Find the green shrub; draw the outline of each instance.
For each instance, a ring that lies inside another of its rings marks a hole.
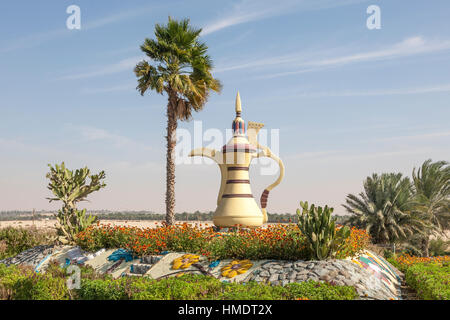
[[[108,279],[105,280],[97,279],[92,280],[88,279],[83,279],[79,290],[77,290],[77,295],[79,299],[84,300],[126,300],[130,298],[127,294],[126,289],[129,285],[131,278],[120,278],[116,280]]]
[[[328,284],[311,281],[302,283],[295,283],[284,286],[273,286],[269,284],[263,284],[252,281],[244,284],[221,282],[217,279],[200,275],[184,275],[177,278],[173,277],[159,280],[154,280],[146,278],[124,278],[110,281],[90,280],[83,281],[81,288],[78,292],[79,299],[99,300],[118,300],[123,299],[146,300],[207,300],[211,299],[228,300],[289,300],[303,298],[318,300],[351,300],[357,297],[354,287],[335,286]]]
[[[68,300],[70,296],[69,291],[66,285],[66,279],[62,278],[54,278],[45,274],[40,274],[34,273],[30,275],[18,278],[13,287],[14,293],[13,299],[18,300]]]
[[[222,283],[216,279],[211,277],[207,277],[200,275],[184,275],[177,278],[170,278],[158,280],[153,280],[142,278],[132,284],[133,295],[132,299],[139,300],[201,300],[214,299],[220,296],[222,288]]]
[[[17,266],[13,265],[9,267],[3,264],[0,264],[0,299],[4,300],[8,300],[12,299],[13,293],[13,287],[19,275]]]
[[[443,256],[449,254],[448,248],[450,247],[450,240],[445,240],[441,238],[436,239],[430,240],[429,247],[429,251],[431,256]]]
[[[44,274],[35,274],[32,268],[24,268],[13,266],[0,265],[0,299],[36,300],[70,299],[93,300],[207,300],[211,299],[220,300],[280,300],[305,299],[330,300],[344,300],[355,299],[357,295],[354,287],[336,286],[325,283],[319,283],[312,281],[301,283],[295,283],[284,286],[257,283],[253,281],[243,284],[222,282],[214,278],[201,275],[186,275],[158,280],[154,280],[149,278],[125,277],[113,280],[110,276],[96,274],[91,268],[81,268],[81,289],[68,290],[66,283],[67,276],[64,268],[59,268],[53,263]]]
[[[393,251],[389,249],[386,249],[383,251],[383,255],[385,259],[389,259],[394,257],[394,253]]]
[[[353,286],[340,286],[317,282],[311,280],[306,282],[294,283],[288,284],[287,286],[289,293],[288,297],[291,299],[294,299],[298,297],[306,297],[312,300],[353,300],[358,296]]]
[[[8,247],[9,247],[6,241],[4,240],[0,240],[0,259],[2,259],[2,258],[7,256]]]
[[[6,227],[0,229],[0,259],[3,259],[12,256],[16,255],[21,252],[31,248],[38,245],[50,244],[55,234],[54,231],[44,229],[28,228],[24,228]]]
[[[402,265],[398,262],[397,263],[396,257],[394,254],[392,257],[388,258],[385,259],[396,268],[401,271],[404,272],[405,270]]]
[[[430,300],[450,300],[450,256],[424,257],[411,256],[407,254],[401,254],[401,255],[388,259],[389,262],[400,270],[405,273],[405,280],[408,286],[415,290],[417,294],[421,299]]]
[[[256,282],[252,281],[245,284],[246,285],[231,283],[224,283],[222,291],[222,297],[217,299],[230,300],[250,300],[254,299],[269,300],[284,300],[289,299],[288,291],[289,291],[287,287],[279,286],[273,286],[266,284],[260,284]]]
[[[442,265],[436,263],[420,264],[415,264],[408,267],[405,274],[405,278],[408,285],[414,289],[419,297],[426,300],[450,300],[450,264],[447,263]]]
[[[52,274],[41,274],[35,273],[31,267],[18,267],[14,265],[7,267],[0,263],[0,295],[1,299],[16,300],[65,300],[69,299],[70,295],[69,291],[66,286],[66,282],[65,278],[52,277]]]

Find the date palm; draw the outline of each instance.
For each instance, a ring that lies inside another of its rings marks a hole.
[[[412,174],[415,197],[414,198],[414,210],[420,214],[424,215],[429,221],[434,228],[429,230],[422,238],[422,253],[425,257],[429,255],[429,245],[430,233],[433,231],[442,232],[450,227],[450,167],[448,162],[444,161],[433,162],[429,159],[423,163],[417,171],[414,167]]]
[[[179,120],[183,121],[188,120],[192,117],[192,112],[201,110],[204,106],[211,91],[221,92],[221,83],[211,75],[212,61],[207,54],[207,46],[198,40],[201,30],[191,27],[188,19],[177,21],[170,18],[167,25],[155,24],[155,39],[146,39],[140,48],[151,61],[143,60],[136,65],[134,71],[138,81],[137,89],[142,96],[149,89],[159,94],[166,94],[168,99],[166,111],[167,117],[167,132],[166,177],[166,222],[171,226],[174,222],[175,194],[175,171],[174,152],[176,144],[176,131]]]
[[[367,177],[364,183],[364,191],[357,196],[350,194],[347,197],[345,207],[347,211],[353,215],[350,219],[350,223],[359,227],[364,228],[368,231],[375,243],[394,243],[405,239],[414,233],[421,232],[426,226],[419,214],[410,211],[411,206],[412,188],[409,178],[403,176],[399,173],[392,173],[380,175],[374,174],[371,177]]]

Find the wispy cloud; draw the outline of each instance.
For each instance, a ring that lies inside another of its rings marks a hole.
[[[255,77],[259,79],[266,79],[292,75],[308,72],[319,71],[324,69],[371,61],[378,61],[401,58],[416,55],[438,52],[450,49],[450,40],[432,40],[426,39],[420,36],[412,36],[401,41],[384,47],[362,52],[352,53],[330,56],[329,53],[336,50],[332,48],[315,52],[305,50],[302,54],[294,53],[279,55],[258,59],[250,59],[246,62],[219,66],[214,71],[218,73],[237,70],[250,69],[256,72],[260,70],[270,70],[270,73],[260,74]],[[83,79],[107,75],[130,70],[134,67],[136,63],[144,58],[143,56],[134,56],[109,65],[103,66],[88,72],[71,74],[65,75],[59,79],[66,80]],[[311,58],[321,56],[323,58]],[[278,72],[284,68],[287,70]],[[276,67],[277,71],[273,72]]]
[[[415,36],[406,39],[400,42],[382,49],[347,55],[342,56],[316,60],[311,61],[301,62],[293,66],[298,68],[297,70],[275,73],[264,77],[265,79],[313,71],[331,67],[337,67],[350,64],[372,61],[379,61],[383,60],[396,59],[409,56],[437,52],[450,49],[450,40],[438,41],[429,41],[420,36]]]
[[[30,146],[22,142],[17,139],[13,139],[9,138],[10,139],[2,138],[0,136],[0,147],[2,147],[2,149],[14,149],[27,150],[29,147]]]
[[[436,149],[431,148],[427,147],[428,148],[409,148],[401,150],[378,151],[376,152],[360,152],[362,151],[356,153],[348,150],[337,150],[317,152],[295,154],[286,157],[286,161],[304,159],[310,161],[327,161],[325,162],[334,161],[353,161],[360,160],[381,158],[388,157],[396,157],[420,154],[428,154]]]
[[[128,10],[117,13],[112,14],[87,23],[83,25],[81,30],[89,30],[98,28],[119,22],[130,19],[150,13],[155,12],[155,6],[153,5],[151,6],[147,6]]]
[[[313,151],[309,151],[292,154],[285,156],[286,161],[305,160],[312,160],[317,161],[322,160],[326,161],[333,160],[344,160],[348,161],[352,160],[378,158],[379,157],[389,157],[411,155],[429,153],[438,150],[442,150],[441,144],[445,140],[438,141],[435,139],[442,138],[446,138],[450,136],[450,130],[441,130],[443,131],[426,132],[418,134],[408,135],[394,135],[386,137],[367,140],[364,141],[364,144],[369,144],[373,146],[375,142],[384,149],[373,152],[365,152],[361,151],[355,152],[354,150],[344,149],[337,149]],[[396,148],[399,141],[403,147],[399,150]],[[413,142],[413,144],[407,147],[406,142]],[[437,144],[431,145],[430,142],[437,142]]]
[[[450,131],[442,131],[438,132],[424,133],[420,134],[412,135],[397,136],[384,138],[380,138],[373,140],[376,141],[380,142],[395,141],[399,141],[412,140],[414,141],[426,139],[434,139],[439,138],[446,137],[450,136]]]
[[[125,71],[132,71],[135,65],[141,60],[145,58],[142,56],[136,56],[128,58],[119,61],[119,62],[104,66],[96,69],[92,71],[81,73],[74,73],[63,76],[58,79],[60,80],[70,80],[83,79],[95,77],[108,75]]]
[[[328,151],[316,151],[304,152],[296,154],[285,156],[286,160],[290,160],[310,158],[316,158],[325,157],[342,153],[342,151],[338,150],[330,150]]]
[[[117,13],[102,17],[95,20],[84,22],[85,21],[82,8],[81,30],[69,30],[66,28],[61,28],[30,34],[17,39],[0,47],[0,53],[10,52],[17,50],[35,47],[45,42],[53,40],[62,37],[71,35],[77,32],[82,32],[95,29],[146,14],[154,11],[155,6],[147,6]]]
[[[143,172],[152,171],[161,172],[161,168],[164,167],[164,163],[155,162],[149,161],[116,161],[105,165],[105,169],[108,170],[122,171],[127,174],[139,172],[141,173]]]
[[[315,10],[326,9],[368,1],[366,0],[340,0],[339,2],[334,0],[303,0],[299,1],[289,0],[281,1],[245,0],[234,5],[229,14],[218,18],[210,22],[203,28],[202,35],[207,35],[229,27],[241,24],[264,19],[294,12]]]
[[[412,148],[410,149],[399,150],[391,151],[385,151],[373,152],[367,153],[361,152],[350,154],[332,155],[329,157],[325,157],[326,160],[341,161],[353,161],[360,160],[373,159],[387,157],[398,157],[411,155],[424,154],[428,154],[435,149],[427,148],[418,149],[416,148]]]
[[[302,97],[308,98],[309,97],[313,98],[328,97],[347,97],[370,96],[377,96],[400,95],[427,94],[428,93],[441,93],[450,92],[450,84],[442,84],[438,85],[430,86],[415,87],[411,88],[389,89],[366,90],[356,91],[335,91],[313,92],[303,92],[292,95],[297,98]]]
[[[88,126],[81,125],[83,126],[69,124],[66,126],[74,130],[78,131],[82,138],[88,141],[106,141],[110,143],[115,147],[120,148],[127,147],[136,148],[140,150],[153,150],[150,146],[133,140],[127,137],[110,132],[104,129]]]
[[[244,69],[252,69],[256,71],[260,69],[277,68],[285,68],[289,70],[278,72],[271,72],[257,77],[261,79],[265,79],[292,75],[321,70],[327,68],[335,67],[364,62],[394,59],[416,55],[442,51],[450,49],[450,40],[427,40],[420,36],[413,36],[394,44],[381,48],[370,50],[370,51],[345,54],[338,56],[325,56],[321,58],[308,59],[308,57],[323,55],[324,50],[315,54],[310,52],[307,57],[304,53],[299,55],[294,53],[286,55],[280,55],[254,60],[250,60],[244,63],[233,64],[226,66],[218,67],[214,72],[223,72]],[[329,49],[328,52],[333,52],[333,49]]]
[[[68,29],[59,29],[42,32],[36,33],[19,38],[15,40],[0,47],[0,53],[5,53],[17,50],[30,48],[35,47],[43,43],[69,34]]]
[[[282,5],[275,9],[273,6],[254,6],[254,2],[243,1],[235,6],[230,15],[217,19],[209,23],[203,28],[202,33],[203,36],[216,32],[225,28],[244,23],[258,20],[272,16],[278,15],[286,11],[287,7],[291,7],[293,5],[291,4],[283,9]]]
[[[81,90],[81,93],[86,94],[108,93],[116,92],[120,92],[127,91],[131,92],[135,90],[136,84],[123,84],[121,85],[117,85],[108,87],[98,88],[85,88]]]
[[[42,143],[33,139],[11,138],[4,138],[0,137],[0,152],[2,155],[2,159],[6,161],[7,158],[13,159],[15,158],[20,161],[27,161],[27,159],[33,159],[34,163],[38,163],[40,159],[46,159],[43,161],[48,161],[48,159],[55,159],[67,157],[76,158],[80,155],[70,150],[64,150],[58,143],[54,142],[50,144],[43,142]]]

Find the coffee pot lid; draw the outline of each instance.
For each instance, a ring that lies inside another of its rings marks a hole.
[[[233,133],[234,136],[239,135],[245,135],[245,122],[241,117],[242,109],[241,105],[241,101],[239,91],[238,91],[236,96],[236,100],[235,105],[236,116],[232,123],[232,127]]]
[[[242,109],[240,95],[238,90],[236,97],[235,107],[236,116],[232,123],[233,136],[227,144],[223,146],[222,151],[225,152],[257,152],[256,148],[250,144],[245,134],[246,133],[245,128],[245,121],[241,117]]]

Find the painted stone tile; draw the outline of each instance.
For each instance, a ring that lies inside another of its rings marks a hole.
[[[208,261],[204,256],[187,253],[167,253],[161,260],[155,264],[149,269],[145,275],[150,277],[154,279],[158,279],[166,277],[175,276],[179,276],[183,274],[189,273],[194,274],[203,274],[199,267],[204,268],[208,268]]]

